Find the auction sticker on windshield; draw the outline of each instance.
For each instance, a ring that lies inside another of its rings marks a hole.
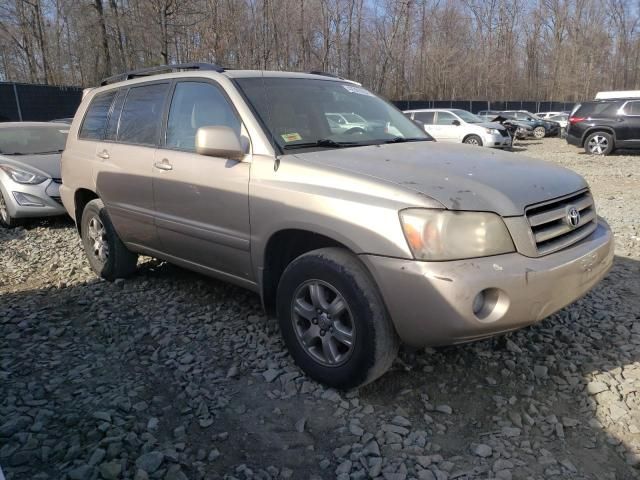
[[[365,89],[361,87],[354,86],[348,85],[343,85],[344,88],[348,91],[352,93],[356,93],[361,95],[374,96],[372,93]]]
[[[283,134],[281,136],[285,142],[290,142],[302,140],[302,138],[298,133],[294,132],[293,133],[289,133]]]

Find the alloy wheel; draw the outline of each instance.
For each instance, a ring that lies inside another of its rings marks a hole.
[[[0,193],[0,218],[1,216],[3,222],[7,224],[9,223],[9,218],[8,209],[4,198],[1,192]]]
[[[465,142],[466,144],[478,146],[479,144],[478,140],[477,139],[472,137],[472,138],[466,140]]]
[[[536,127],[534,130],[534,136],[536,139],[540,139],[544,138],[545,134],[545,131],[543,127]]]
[[[105,263],[107,261],[109,254],[109,246],[106,237],[106,230],[102,222],[97,216],[93,216],[88,223],[88,236],[92,243],[91,248],[92,253],[101,263]]]
[[[345,363],[350,357],[354,348],[356,336],[355,324],[349,307],[345,299],[335,287],[326,282],[319,280],[309,280],[298,287],[293,297],[291,318],[296,336],[301,346],[316,362],[329,367],[336,367]]]
[[[600,155],[607,151],[608,145],[608,140],[605,136],[597,135],[590,139],[588,145],[589,151],[593,154]]]

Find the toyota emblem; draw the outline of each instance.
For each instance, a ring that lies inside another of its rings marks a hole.
[[[580,224],[580,220],[581,218],[580,213],[577,208],[573,207],[569,207],[566,218],[567,223],[570,227],[575,228]]]

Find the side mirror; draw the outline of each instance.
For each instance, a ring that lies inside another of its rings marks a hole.
[[[230,127],[224,126],[206,126],[198,128],[196,134],[195,145],[197,153],[202,155],[225,158],[240,161],[244,157],[244,153],[239,136]]]
[[[459,126],[461,125],[460,121],[456,119],[457,120],[453,120],[452,123],[452,125]]]

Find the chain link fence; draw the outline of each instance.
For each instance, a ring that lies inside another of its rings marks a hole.
[[[5,82],[0,82],[0,122],[15,121],[46,121],[73,116],[82,98],[82,88],[74,87],[39,85]]]

